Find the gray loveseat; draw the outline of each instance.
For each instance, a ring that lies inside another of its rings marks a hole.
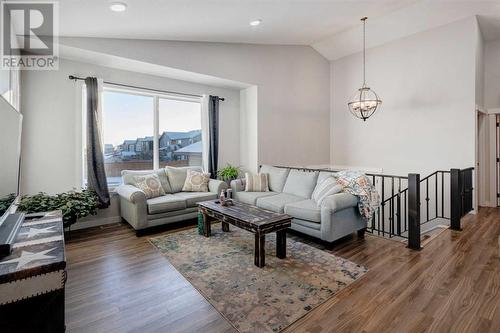
[[[120,216],[129,223],[137,232],[150,227],[196,218],[198,210],[197,206],[197,202],[215,199],[222,190],[227,188],[227,184],[222,181],[210,179],[208,186],[210,192],[182,192],[188,169],[192,169],[198,171],[202,171],[201,167],[185,167],[181,168],[167,167],[163,169],[134,171],[122,170],[123,185],[120,185],[116,190],[120,198]],[[145,193],[136,187],[132,185],[134,176],[141,175],[150,174],[155,173],[159,176],[162,186],[166,193],[166,195],[150,199],[146,199]]]
[[[293,217],[291,225],[292,229],[328,242],[331,242],[357,231],[362,235],[368,223],[361,217],[358,207],[358,198],[348,193],[339,193],[328,196],[319,208],[311,198],[315,186],[326,178],[332,176],[333,172],[323,171],[306,171],[262,165],[260,172],[268,174],[269,192],[245,192],[245,184],[244,179],[238,179],[231,182],[233,196],[235,200],[273,211],[287,214]]]

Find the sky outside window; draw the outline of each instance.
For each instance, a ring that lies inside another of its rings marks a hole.
[[[163,131],[176,132],[187,132],[193,130],[197,130],[201,129],[201,104],[196,102],[192,102],[166,99],[159,99],[159,124],[160,136]]]
[[[154,102],[152,97],[112,91],[105,91],[103,95],[103,131],[104,143],[116,146],[120,144],[125,140],[134,140],[141,137],[152,136],[154,123],[153,118]],[[193,130],[201,129],[201,107],[200,103],[194,102],[174,100],[160,98],[159,103],[159,126],[160,136],[163,131],[182,132],[187,132]]]
[[[153,107],[154,109],[153,97],[130,94],[111,91],[105,91],[103,95],[103,135],[105,144],[112,144],[116,146],[120,144],[125,140],[134,140],[141,137],[153,136]]]

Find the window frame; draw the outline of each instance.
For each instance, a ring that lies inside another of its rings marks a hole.
[[[179,101],[197,103],[200,105],[200,112],[203,112],[202,101],[204,97],[187,96],[165,93],[145,89],[126,87],[126,88],[117,86],[112,84],[104,83],[102,87],[102,95],[106,92],[114,92],[154,98],[153,99],[153,123],[151,124],[153,128],[153,169],[159,169],[160,163],[159,157],[160,153],[159,148],[159,141],[160,135],[159,131],[160,109],[160,99],[176,100]],[[85,129],[86,123],[84,120],[86,112],[86,100],[84,94],[82,94],[82,126],[82,150],[81,148],[83,161],[82,183],[85,188],[87,186],[86,181],[85,153],[86,145]],[[109,190],[113,191],[118,186],[108,185]],[[103,133],[103,122],[101,121],[99,125],[100,127],[100,132]],[[105,110],[101,107],[101,119],[103,118]],[[102,140],[102,150],[104,154],[104,140]],[[83,84],[83,90],[85,91],[84,86]],[[203,133],[203,128],[200,129]]]

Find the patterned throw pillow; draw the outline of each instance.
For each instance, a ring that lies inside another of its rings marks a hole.
[[[337,183],[336,177],[329,177],[324,179],[321,183],[317,184],[312,194],[312,199],[316,202],[317,206],[321,206],[322,203],[325,198],[330,195],[341,192],[343,187]]]
[[[196,171],[192,170],[187,170],[187,174],[185,182],[182,191],[187,192],[208,192],[208,185],[210,178],[210,174]]]
[[[247,192],[269,192],[268,175],[267,173],[260,173],[256,175],[252,175],[249,173],[245,173],[245,179],[246,183],[245,190]]]
[[[134,181],[134,186],[142,190],[146,195],[147,199],[158,197],[166,194],[161,184],[160,177],[156,174],[148,174],[134,177],[135,183]]]

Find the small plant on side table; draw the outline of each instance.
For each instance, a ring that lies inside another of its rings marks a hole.
[[[236,166],[234,166],[228,163],[226,166],[221,169],[220,168],[217,172],[217,177],[221,180],[227,182],[230,186],[230,182],[235,179],[237,179],[239,174],[240,174],[241,168]]]

